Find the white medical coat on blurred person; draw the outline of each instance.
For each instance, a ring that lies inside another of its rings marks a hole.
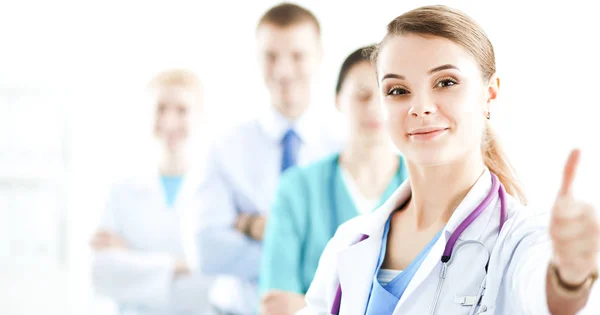
[[[197,182],[191,174],[184,177],[172,207],[168,206],[166,197],[159,173],[156,171],[148,176],[137,176],[123,181],[112,188],[107,206],[99,230],[108,230],[120,236],[126,244],[126,249],[112,249],[95,251],[92,269],[93,284],[98,294],[111,298],[118,304],[120,315],[173,315],[210,314],[210,307],[207,299],[208,291],[212,283],[212,278],[192,271],[188,274],[180,276],[173,275],[177,259],[184,259],[188,266],[196,266],[197,258],[193,243],[194,227],[202,218],[190,219],[190,213],[187,209],[195,207],[199,201],[196,196]]]

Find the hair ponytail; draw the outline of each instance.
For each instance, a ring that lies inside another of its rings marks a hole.
[[[527,201],[521,185],[517,178],[515,170],[510,163],[497,138],[494,132],[489,125],[486,125],[482,148],[483,158],[485,165],[490,171],[496,175],[505,188],[507,193],[526,205]]]

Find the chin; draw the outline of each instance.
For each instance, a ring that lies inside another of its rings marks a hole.
[[[180,151],[183,146],[183,144],[178,142],[179,143],[168,143],[165,145],[165,149],[170,152],[176,152]]]
[[[303,104],[298,103],[290,100],[283,103],[285,104],[284,109],[287,116],[296,118],[303,114],[306,108],[307,107]]]
[[[454,154],[443,145],[439,143],[405,143],[401,146],[396,146],[405,158],[416,164],[426,166],[432,166],[446,164],[455,159]]]
[[[412,153],[413,154],[406,155],[407,159],[411,160],[416,164],[423,166],[433,166],[440,165],[444,164],[448,162],[448,159],[444,158],[443,156],[426,154]]]

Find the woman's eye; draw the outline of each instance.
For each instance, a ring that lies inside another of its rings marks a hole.
[[[456,80],[452,79],[442,79],[444,80],[440,80],[436,85],[436,87],[442,87],[440,88],[450,87],[455,85],[459,83]]]
[[[388,95],[396,96],[409,94],[409,92],[405,89],[398,87],[393,87],[387,92],[387,96]]]

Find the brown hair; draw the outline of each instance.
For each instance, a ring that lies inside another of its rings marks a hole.
[[[373,45],[368,45],[360,48],[351,53],[344,61],[341,67],[338,77],[335,90],[336,94],[339,94],[350,70],[356,65],[362,62],[370,62],[370,52],[376,47]]]
[[[307,22],[312,23],[315,27],[318,34],[321,32],[320,24],[314,14],[308,10],[295,4],[289,3],[282,3],[268,10],[261,18],[257,27],[259,27],[265,24],[271,24],[275,26],[283,28],[296,25]]]
[[[388,38],[399,35],[413,34],[438,37],[447,39],[467,49],[477,62],[484,79],[489,81],[496,71],[495,56],[493,46],[484,31],[475,21],[465,14],[457,10],[441,5],[426,6],[412,10],[394,19],[387,27],[387,34],[383,40],[372,53],[372,60],[376,63],[379,50]],[[525,205],[526,198],[515,172],[489,124],[487,124],[483,137],[482,152],[485,165],[495,174],[496,174],[508,193]]]

